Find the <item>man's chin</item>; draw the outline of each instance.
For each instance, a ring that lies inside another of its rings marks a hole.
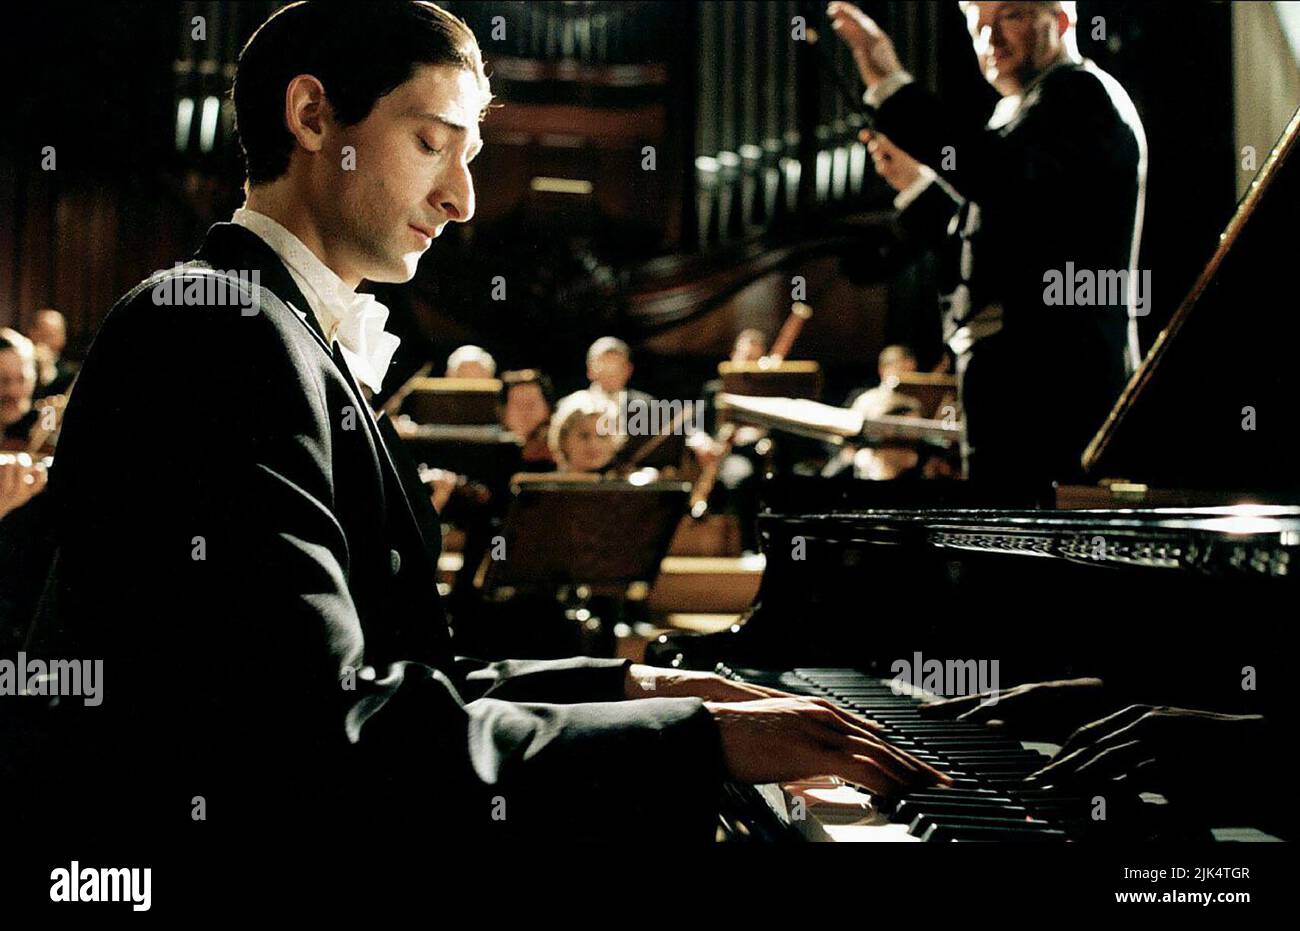
[[[416,273],[420,259],[425,254],[423,250],[407,252],[398,257],[395,261],[387,263],[366,275],[365,280],[377,283],[401,284],[411,281]]]
[[[1009,68],[991,64],[985,68],[984,75],[987,82],[1004,96],[1009,96],[1020,92],[1023,85]]]

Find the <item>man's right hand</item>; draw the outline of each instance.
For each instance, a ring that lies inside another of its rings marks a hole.
[[[868,88],[873,88],[880,82],[902,69],[902,65],[891,40],[873,19],[852,4],[837,0],[828,5],[827,12],[832,28],[851,50],[862,79]]]
[[[725,763],[732,779],[753,783],[782,783],[820,776],[834,776],[860,786],[875,795],[891,795],[912,787],[951,782],[947,776],[888,743],[869,722],[827,704],[800,697],[763,699],[743,702],[705,702],[719,728]]]

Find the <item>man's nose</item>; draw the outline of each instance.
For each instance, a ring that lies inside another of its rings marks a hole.
[[[464,223],[471,219],[475,211],[475,192],[472,178],[467,164],[461,163],[451,170],[435,192],[434,200],[437,207],[445,213],[450,221]]]

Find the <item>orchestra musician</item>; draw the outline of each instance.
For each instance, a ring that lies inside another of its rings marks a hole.
[[[634,416],[634,405],[646,405],[653,399],[645,392],[628,387],[634,368],[631,358],[631,350],[627,343],[615,337],[607,336],[595,340],[588,349],[586,359],[587,373],[590,384],[587,390],[594,395],[605,398],[617,404],[626,404],[626,417],[630,419]]]
[[[52,308],[43,308],[36,313],[28,334],[35,348],[38,362],[38,384],[35,395],[38,400],[47,396],[67,394],[79,368],[64,356],[67,340],[65,319],[62,313]]]
[[[38,381],[36,351],[31,341],[15,330],[4,328],[0,330],[0,427],[6,447],[26,448],[26,441],[35,429],[40,412],[33,405],[33,397]]]
[[[484,348],[475,345],[467,344],[459,347],[450,354],[447,361],[447,378],[493,378],[496,372],[496,361]]]
[[[548,440],[551,453],[560,472],[602,472],[613,460],[626,437],[617,431],[617,404],[605,396],[586,391],[580,391],[563,398],[557,407],[549,428]]]
[[[491,97],[477,40],[465,24],[430,2],[339,4],[309,0],[280,8],[254,33],[240,56],[232,97],[248,174],[245,205],[230,223],[214,224],[194,261],[156,273],[117,302],[95,339],[70,402],[52,480],[60,551],[28,649],[35,655],[102,658],[112,677],[102,708],[62,701],[45,716],[40,752],[20,769],[41,789],[20,789],[20,819],[45,836],[99,838],[81,849],[117,862],[123,845],[163,837],[169,857],[229,831],[254,844],[265,837],[383,840],[394,826],[441,841],[517,836],[623,840],[631,823],[639,843],[710,839],[723,778],[764,783],[830,774],[883,794],[948,778],[879,738],[871,723],[824,703],[704,674],[598,659],[480,663],[454,655],[437,586],[438,520],[388,421],[372,417],[359,385],[378,390],[395,348],[382,304],[356,290],[362,281],[406,282],[445,224],[469,222],[476,205],[469,164],[481,148],[479,124]],[[257,293],[234,286],[225,297],[177,310],[164,304],[171,284],[203,282],[234,268],[260,274]],[[151,448],[151,482],[141,484],[129,448]],[[339,168],[344,146],[364,154],[350,171]],[[157,397],[150,417],[140,417],[137,401]],[[169,424],[166,444],[157,443],[157,423]],[[151,392],[160,381],[184,390]]]
[[[878,369],[880,384],[859,393],[849,404],[849,408],[871,418],[886,416],[922,416],[921,404],[917,399],[896,390],[900,374],[917,371],[916,357],[907,346],[893,345],[884,348],[878,356]],[[833,475],[848,465],[852,465],[855,476],[872,481],[895,480],[916,470],[922,463],[921,455],[914,444],[899,444],[863,449],[846,448],[840,451],[823,471],[823,475]]]
[[[707,505],[718,510],[728,510],[737,516],[740,530],[742,550],[756,553],[758,544],[754,521],[759,508],[759,490],[764,458],[755,447],[763,433],[753,428],[737,429],[729,443],[719,439],[720,427],[718,422],[717,397],[724,390],[721,377],[704,382],[702,390],[705,407],[704,428],[693,433],[686,440],[705,476],[712,470],[716,476],[716,482]],[[768,340],[761,330],[747,327],[736,336],[728,358],[733,363],[756,363],[768,353]]]
[[[0,453],[0,646],[20,646],[30,623],[53,552],[47,495],[41,494],[47,488],[47,470],[43,461],[30,451],[34,437],[39,444],[40,409],[33,407],[32,396],[38,381],[36,355],[32,343],[16,331],[6,328],[0,330],[0,426],[3,430],[3,449]]]
[[[1135,267],[1144,202],[1146,147],[1143,127],[1131,100],[1118,82],[1077,52],[1075,3],[1056,0],[961,3],[984,77],[1003,97],[986,126],[969,113],[952,112],[904,71],[890,39],[871,18],[850,3],[832,2],[827,9],[833,28],[851,49],[875,113],[875,131],[864,131],[876,170],[896,191],[902,226],[916,242],[938,249],[943,270],[945,338],[956,357],[965,420],[968,476],[978,479],[1070,479],[1078,476],[1084,446],[1103,421],[1137,362],[1135,314],[1143,311]],[[1052,297],[1049,284],[1074,268],[1121,284],[1078,305]]]
[[[548,440],[549,427],[555,403],[555,391],[549,376],[535,368],[504,372],[501,377],[500,417],[502,425],[520,439],[523,445],[522,460],[525,471],[544,472],[554,470],[555,464]]]

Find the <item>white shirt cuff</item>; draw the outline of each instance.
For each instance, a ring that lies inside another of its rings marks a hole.
[[[913,76],[906,71],[900,69],[879,82],[874,88],[869,88],[864,94],[863,99],[866,104],[873,108],[878,108],[891,96],[904,86],[914,82]]]
[[[921,195],[936,179],[936,172],[927,165],[919,165],[920,174],[916,181],[897,194],[894,200],[895,209],[902,212]]]

